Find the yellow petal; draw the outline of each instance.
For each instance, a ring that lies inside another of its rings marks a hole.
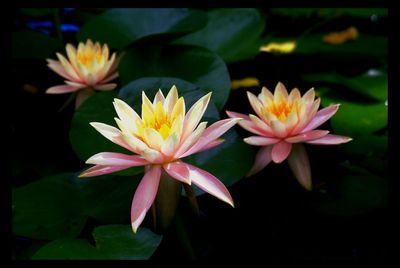
[[[159,151],[161,148],[162,143],[163,145],[163,139],[161,135],[155,129],[151,128],[147,128],[145,129],[144,130],[144,134],[143,136],[144,140],[150,148],[154,149]]]
[[[164,104],[165,108],[169,114],[171,114],[173,109],[175,105],[178,100],[178,94],[177,89],[175,85],[173,85],[170,90],[165,99],[165,100]]]
[[[173,120],[179,116],[181,115],[184,116],[185,114],[185,105],[184,98],[182,97],[180,98],[179,98],[172,110],[171,115],[171,119]]]
[[[262,103],[264,106],[268,106],[272,104],[274,99],[274,95],[265,87],[263,87],[261,92],[258,96],[258,98]]]

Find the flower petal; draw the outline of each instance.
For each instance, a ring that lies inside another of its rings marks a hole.
[[[46,90],[47,95],[48,94],[59,94],[70,93],[78,90],[80,89],[74,86],[68,85],[59,85],[57,86],[50,87],[50,88]]]
[[[271,138],[260,136],[251,136],[243,139],[248,144],[258,146],[262,146],[271,145],[276,143],[280,141],[280,140],[275,138]]]
[[[283,83],[279,82],[278,82],[275,88],[274,95],[274,102],[277,103],[285,102],[286,103],[288,99],[288,93],[286,88]]]
[[[264,106],[268,106],[272,104],[274,99],[274,95],[265,87],[263,87],[261,92],[258,96],[258,98],[262,103]]]
[[[176,162],[171,162],[163,165],[164,170],[172,177],[180,181],[189,185],[191,185],[189,170],[187,166],[187,165],[180,161],[174,161]]]
[[[208,150],[213,148],[221,144],[226,140],[222,138],[219,138],[217,139],[213,141],[212,141],[203,147],[198,151],[196,152],[200,152]]]
[[[273,146],[271,154],[272,158],[272,160],[276,163],[280,163],[284,161],[288,156],[290,153],[292,146],[292,144],[284,141],[281,141]]]
[[[99,82],[104,83],[106,83],[112,80],[113,80],[119,76],[118,72],[114,72],[116,73],[111,73],[107,76],[102,79],[99,79]]]
[[[337,105],[332,105],[325,108],[317,112],[315,116],[309,123],[302,131],[303,132],[307,132],[314,129],[318,127],[328,120],[336,113],[339,108],[339,104],[335,104]]]
[[[164,155],[168,156],[172,156],[175,153],[176,149],[179,145],[179,137],[177,133],[172,133],[163,143],[161,147],[161,151]]]
[[[153,106],[154,106],[159,102],[161,102],[163,104],[165,100],[165,98],[161,90],[162,89],[159,89],[156,94],[153,100]]]
[[[262,114],[263,106],[263,105],[261,101],[252,93],[248,91],[247,92],[248,99],[249,101],[251,106],[257,115],[261,118],[263,117],[263,112]]]
[[[95,166],[90,168],[86,170],[79,175],[79,177],[89,177],[98,176],[115,172],[129,168],[129,166],[115,166],[101,165],[97,165]]]
[[[137,188],[132,202],[131,211],[131,222],[132,228],[134,233],[136,233],[137,229],[144,219],[147,212],[153,203],[156,196],[160,180],[161,172],[161,166],[155,165],[150,168],[145,174]]]
[[[105,137],[114,143],[119,145],[131,151],[135,152],[135,150],[132,150],[131,146],[129,146],[127,142],[123,139],[121,131],[114,127],[110,126],[106,124],[95,122],[91,122],[90,125],[92,126]]]
[[[178,94],[177,89],[175,85],[173,85],[167,95],[165,99],[164,106],[169,114],[171,114],[174,107],[178,99]]]
[[[86,161],[87,164],[103,165],[114,166],[125,166],[129,167],[136,166],[142,166],[150,163],[143,158],[143,157],[135,155],[128,155],[120,153],[108,152],[102,152],[92,156],[88,159]]]
[[[271,127],[258,117],[252,114],[249,114],[249,116],[250,120],[254,123],[256,127],[262,131],[262,135],[264,136],[273,137],[276,135],[273,133],[273,129]],[[239,123],[240,125],[240,122]]]
[[[163,139],[159,132],[152,128],[145,128],[143,137],[145,142],[146,142],[149,147],[158,151],[160,151],[163,143]]]
[[[52,70],[61,76],[69,80],[75,80],[75,78],[68,73],[64,68],[60,62],[54,60],[48,59],[47,60],[48,64],[47,66]]]
[[[191,108],[186,115],[184,121],[183,131],[182,138],[185,139],[191,133],[192,133],[200,121],[208,105],[209,101],[211,97],[211,92],[210,92],[197,101]]]
[[[243,128],[255,134],[262,135],[264,135],[262,131],[258,128],[252,120],[249,119],[251,118],[247,115],[235,112],[227,111],[226,110],[227,115],[231,118],[240,118],[244,120],[239,121],[238,124]]]
[[[305,142],[310,144],[325,145],[332,145],[346,143],[352,140],[353,139],[349,137],[336,135],[329,134],[319,139],[318,139],[307,141]]]
[[[301,134],[288,138],[285,139],[286,142],[292,143],[296,143],[314,140],[325,136],[330,132],[326,130],[314,130],[306,133]]]
[[[255,158],[255,162],[253,165],[253,166],[246,176],[247,177],[249,177],[259,172],[260,171],[271,162],[272,158],[271,154],[272,148],[274,146],[264,146],[266,147],[262,147],[257,153]]]
[[[206,127],[207,123],[208,122],[201,122],[199,125],[187,138],[182,141],[182,138],[181,140],[181,144],[178,149],[174,155],[176,158],[180,158],[184,156],[181,155],[184,153],[197,142],[200,137],[203,133]]]
[[[271,122],[271,126],[273,133],[276,137],[283,138],[285,138],[287,136],[287,132],[286,127],[281,121],[277,120],[272,120]]]
[[[293,147],[292,151],[288,158],[288,162],[291,169],[294,175],[300,184],[306,189],[310,191],[312,188],[312,182],[311,171],[307,153],[303,144],[294,144]]]
[[[203,190],[234,207],[233,200],[229,192],[223,183],[214,176],[206,171],[186,163],[181,162],[186,165],[189,171],[189,176],[192,183],[193,183]]]
[[[137,128],[135,122],[138,120],[142,120],[141,119],[137,113],[127,104],[123,101],[119,99],[115,98],[113,104],[118,116],[122,121],[123,125],[129,130],[133,132],[136,132]]]
[[[213,124],[206,129],[205,130],[197,142],[188,150],[182,155],[179,157],[185,157],[191,154],[193,154],[199,151],[200,150],[209,143],[214,140],[218,138],[226,132],[232,127],[239,121],[242,119],[236,118],[228,118],[230,119],[226,119],[218,121]]]
[[[118,86],[117,85],[116,83],[111,83],[107,84],[98,84],[93,86],[94,89],[101,91],[109,91],[114,89]]]

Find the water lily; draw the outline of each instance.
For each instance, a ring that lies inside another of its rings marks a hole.
[[[244,139],[245,143],[261,147],[256,156],[255,162],[248,175],[252,175],[260,171],[272,161],[276,163],[282,163],[287,158],[291,169],[300,184],[308,190],[311,190],[312,186],[310,165],[306,151],[302,143],[321,145],[328,145],[339,144],[348,142],[353,139],[348,137],[329,134],[328,130],[315,130],[321,125],[334,115],[338,111],[339,105],[331,105],[319,111],[320,99],[315,99],[315,92],[313,88],[309,90],[302,96],[297,88],[293,89],[289,94],[283,84],[279,82],[276,87],[273,95],[267,88],[263,87],[261,93],[257,96],[247,91],[249,101],[257,116],[252,114],[247,115],[235,112],[227,111],[228,116],[232,118],[239,118],[243,119],[238,124],[245,129],[255,134],[255,136],[251,136]]]
[[[94,93],[94,90],[105,91],[116,88],[117,84],[108,82],[118,77],[117,67],[119,60],[114,52],[109,58],[109,49],[106,43],[102,46],[97,42],[94,44],[89,38],[86,43],[80,42],[77,49],[71,44],[66,44],[67,59],[59,53],[56,53],[59,61],[47,59],[48,67],[66,79],[64,85],[53,86],[45,92],[49,94],[61,94],[65,93],[78,92],[76,100],[76,107],[79,107],[81,103]]]
[[[206,171],[182,161],[180,159],[195,153],[215,147],[224,141],[218,138],[241,120],[230,118],[218,121],[208,127],[206,122],[199,123],[208,105],[211,96],[211,92],[202,97],[192,106],[188,112],[185,111],[185,101],[183,97],[178,98],[177,88],[173,86],[165,98],[160,89],[155,96],[152,103],[142,91],[142,106],[141,117],[127,104],[121,100],[115,98],[113,103],[119,118],[114,118],[119,128],[101,123],[94,122],[90,124],[106,138],[134,153],[130,155],[112,152],[104,152],[94,155],[85,162],[96,165],[82,173],[80,177],[91,177],[114,172],[136,166],[145,166],[145,174],[137,188],[132,202],[131,213],[132,229],[135,233],[155,199],[160,184],[160,177],[167,175],[175,180],[189,185],[193,183],[203,190],[213,195],[219,199],[233,206],[233,200],[227,188],[214,176]]]

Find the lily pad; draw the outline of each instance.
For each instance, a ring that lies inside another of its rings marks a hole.
[[[88,38],[107,44],[111,47],[117,49],[121,49],[136,41],[145,37],[163,34],[173,34],[179,36],[196,30],[204,26],[206,22],[206,17],[205,13],[200,11],[181,8],[114,8],[106,11],[98,16],[94,17],[85,24],[78,33],[78,39],[84,42]]]
[[[179,44],[196,45],[204,47],[216,52],[228,63],[241,60],[253,58],[257,54],[260,43],[260,37],[264,30],[265,26],[265,19],[261,14],[259,10],[252,8],[230,9],[224,8],[212,9],[207,13],[208,17],[208,23],[204,28],[183,37],[175,42]]]
[[[51,240],[60,238],[75,237],[80,233],[83,228],[87,218],[84,213],[81,206],[82,200],[79,191],[74,187],[69,184],[66,180],[70,174],[62,174],[36,181],[13,190],[12,203],[13,220],[12,218],[13,233],[20,236],[44,240]]]
[[[129,48],[121,61],[119,68],[120,79],[123,86],[135,80],[145,77],[173,77],[185,80],[194,84],[206,92],[213,91],[213,100],[218,109],[222,109],[228,98],[230,90],[230,77],[226,65],[222,59],[213,52],[207,49],[199,47],[182,45],[168,45],[162,46],[154,44],[137,44]]]
[[[81,239],[62,239],[56,240],[42,247],[33,257],[33,259],[39,259],[74,260],[80,259],[95,260],[145,260],[150,258],[161,242],[162,236],[154,234],[149,230],[145,228],[139,228],[138,233],[133,234],[131,227],[126,225],[111,225],[98,227],[92,232],[96,242],[96,246],[92,246],[87,240]]]

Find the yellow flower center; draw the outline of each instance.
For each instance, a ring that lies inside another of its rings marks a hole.
[[[142,120],[138,120],[136,123],[138,131],[138,136],[143,137],[145,128],[151,128],[157,131],[161,136],[165,140],[169,136],[171,132],[171,128],[174,121],[175,117],[169,116],[162,103],[160,101],[156,103],[153,112],[149,107],[144,104],[142,106]]]
[[[102,51],[99,45],[97,43],[95,47],[88,45],[85,47],[84,51],[78,51],[77,54],[77,59],[81,64],[86,66],[87,67],[91,64],[94,59],[95,59],[98,64],[101,61],[102,57]]]
[[[295,107],[291,107],[285,102],[274,103],[273,104],[267,107],[266,108],[267,112],[269,112],[275,115],[278,119],[282,121],[286,119],[289,114],[293,109]]]

